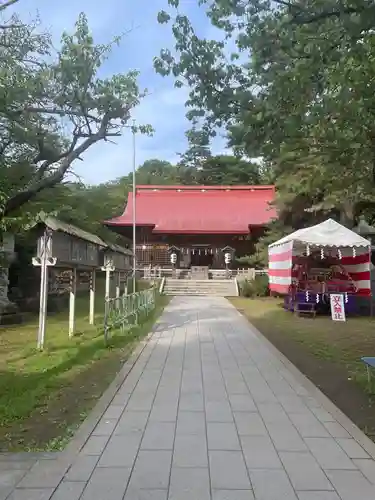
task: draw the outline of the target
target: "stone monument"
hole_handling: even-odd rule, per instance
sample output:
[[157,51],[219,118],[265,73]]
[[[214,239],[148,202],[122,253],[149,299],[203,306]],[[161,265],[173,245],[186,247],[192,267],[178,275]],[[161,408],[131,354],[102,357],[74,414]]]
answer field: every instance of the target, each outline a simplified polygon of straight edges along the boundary
[[9,233],[4,233],[0,242],[0,325],[19,323],[23,320],[19,312],[18,306],[8,299],[9,279],[9,268],[16,256],[14,250],[14,235]]

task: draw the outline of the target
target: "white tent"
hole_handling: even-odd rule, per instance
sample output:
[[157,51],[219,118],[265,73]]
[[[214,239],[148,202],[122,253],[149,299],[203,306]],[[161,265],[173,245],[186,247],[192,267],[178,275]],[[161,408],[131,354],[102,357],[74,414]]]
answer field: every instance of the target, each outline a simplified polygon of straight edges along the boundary
[[290,242],[322,247],[365,247],[366,251],[371,245],[370,241],[369,241],[338,223],[332,219],[329,219],[319,224],[298,230],[269,245],[269,248],[271,248],[282,245]]
[[322,260],[332,252],[340,257],[343,266],[352,278],[360,294],[370,295],[370,260],[371,242],[338,223],[331,218],[322,223],[306,228],[298,230],[269,245],[268,249],[269,257],[269,266],[268,270],[270,289],[280,293],[287,293],[292,281],[292,271],[294,259],[298,256],[307,255],[315,249],[320,249]]

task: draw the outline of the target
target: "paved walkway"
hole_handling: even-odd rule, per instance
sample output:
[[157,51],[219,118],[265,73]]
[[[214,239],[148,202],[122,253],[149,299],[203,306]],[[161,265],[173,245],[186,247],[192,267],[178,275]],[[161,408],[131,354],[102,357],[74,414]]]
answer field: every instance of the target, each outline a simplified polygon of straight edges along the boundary
[[364,437],[355,426],[351,434],[337,421],[336,410],[323,405],[322,398],[239,314],[224,298],[185,298],[174,298],[163,314],[155,333],[73,464],[61,464],[61,460],[42,460],[31,468],[8,499],[14,500],[252,500],[375,500],[375,462],[359,443]]

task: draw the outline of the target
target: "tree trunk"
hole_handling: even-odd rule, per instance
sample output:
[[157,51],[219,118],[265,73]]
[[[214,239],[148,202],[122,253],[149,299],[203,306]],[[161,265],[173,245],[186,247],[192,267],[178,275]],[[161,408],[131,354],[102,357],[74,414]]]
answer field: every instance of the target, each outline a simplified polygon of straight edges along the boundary
[[355,203],[350,200],[348,200],[343,202],[340,208],[340,223],[351,230],[354,226],[355,222],[354,217],[355,219]]

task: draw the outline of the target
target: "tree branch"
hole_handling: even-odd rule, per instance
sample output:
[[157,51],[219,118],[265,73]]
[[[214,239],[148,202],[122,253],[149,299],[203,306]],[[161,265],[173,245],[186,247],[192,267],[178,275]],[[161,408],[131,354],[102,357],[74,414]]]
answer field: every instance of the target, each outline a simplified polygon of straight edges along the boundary
[[[79,159],[82,154],[94,144],[110,135],[108,128],[112,119],[120,118],[120,110],[116,109],[107,111],[102,118],[100,127],[98,132],[87,138],[77,147],[72,149],[67,153],[65,157],[61,159],[60,166],[54,172],[47,176],[43,176],[48,168],[53,162],[48,163],[43,163],[39,169],[31,184],[21,191],[17,193],[6,201],[4,209],[2,213],[2,217],[6,216],[15,211],[23,205],[33,199],[37,194],[45,189],[50,188],[61,181],[71,165],[75,160]],[[125,117],[132,105],[121,107],[121,115]]]
[[19,0],[9,0],[7,1],[1,5],[0,6],[0,12],[4,10],[12,5],[14,5],[14,4],[19,2]]
[[81,112],[70,110],[64,110],[56,108],[48,109],[41,107],[27,106],[29,107],[24,108],[25,111],[31,113],[37,113],[54,114],[62,117],[71,115],[72,116],[82,117],[86,117],[97,122],[99,121],[97,117],[88,114],[84,114]]
[[[285,0],[274,0],[274,3],[284,6],[288,8],[293,17],[293,21],[300,24],[311,24],[316,22],[334,17],[338,18],[343,15],[362,14],[365,10],[370,10],[373,6],[350,7],[346,7],[338,8],[334,10],[323,10],[322,12],[314,14],[309,14],[308,11],[301,6],[292,3]],[[293,10],[296,13],[292,14]]]

